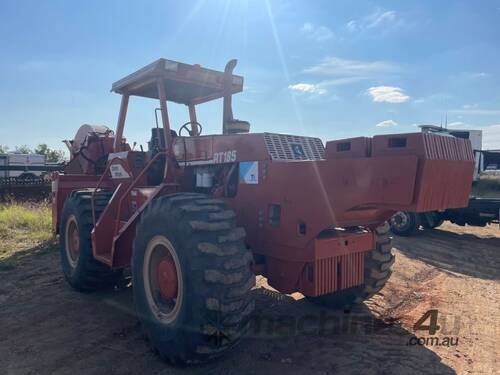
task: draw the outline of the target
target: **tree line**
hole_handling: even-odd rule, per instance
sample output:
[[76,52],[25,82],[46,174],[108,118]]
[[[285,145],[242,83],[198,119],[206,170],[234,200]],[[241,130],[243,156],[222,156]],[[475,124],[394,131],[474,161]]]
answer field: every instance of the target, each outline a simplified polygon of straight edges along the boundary
[[[39,144],[33,149],[26,145],[16,146],[12,153],[25,154],[34,154],[45,155],[47,162],[57,162],[55,163],[61,162],[65,159],[65,155],[64,151],[60,150],[52,149],[46,144]],[[0,154],[5,154],[9,152],[9,146],[0,145]]]

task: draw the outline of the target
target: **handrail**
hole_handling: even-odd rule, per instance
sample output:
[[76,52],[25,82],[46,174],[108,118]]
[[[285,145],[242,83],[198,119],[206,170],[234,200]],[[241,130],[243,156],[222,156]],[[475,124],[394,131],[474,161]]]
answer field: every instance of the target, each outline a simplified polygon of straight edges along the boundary
[[[166,152],[159,152],[150,160],[136,178],[132,181],[127,189],[123,195],[121,196],[118,207],[117,219],[115,225],[115,229],[113,234],[113,238],[118,233],[119,229],[119,225],[121,210],[122,205],[125,198],[130,192],[134,187],[138,181],[145,173],[150,167],[154,161],[156,161],[160,155],[167,155]],[[167,163],[167,159],[165,162]]]
[[114,160],[121,160],[120,158],[116,157],[114,157],[108,164],[105,169],[92,193],[91,194],[91,205],[93,224],[94,229],[96,225],[95,214],[95,207],[94,202],[95,194],[97,190],[101,184],[104,178],[104,177],[109,170]]

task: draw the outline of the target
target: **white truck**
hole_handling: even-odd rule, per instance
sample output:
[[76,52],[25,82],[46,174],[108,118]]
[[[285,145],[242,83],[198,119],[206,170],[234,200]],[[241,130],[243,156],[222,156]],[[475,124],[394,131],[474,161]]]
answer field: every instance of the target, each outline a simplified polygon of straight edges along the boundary
[[[23,154],[9,153],[7,154],[0,154],[0,166],[11,167],[15,167],[16,170],[0,169],[0,178],[34,179],[43,176],[41,175],[45,172],[39,168],[47,166],[45,155],[33,154]],[[39,167],[37,168],[31,168],[33,167]]]
[[477,129],[469,130],[452,130],[432,125],[420,125],[422,132],[438,133],[444,136],[451,136],[470,140],[475,156],[475,167],[473,184],[468,206],[463,208],[451,209],[440,212],[436,211],[420,213],[401,211],[395,214],[390,220],[391,230],[394,234],[402,236],[410,236],[421,227],[429,229],[439,226],[445,219],[459,225],[485,226],[490,223],[499,222],[500,208],[500,150],[482,150],[482,131]]

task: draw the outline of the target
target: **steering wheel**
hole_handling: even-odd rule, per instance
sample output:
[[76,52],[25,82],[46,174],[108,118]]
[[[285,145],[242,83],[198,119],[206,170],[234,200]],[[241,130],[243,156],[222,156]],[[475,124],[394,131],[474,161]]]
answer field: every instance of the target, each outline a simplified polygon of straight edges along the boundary
[[189,136],[193,136],[193,132],[192,131],[188,129],[188,125],[195,125],[197,126],[199,130],[197,133],[199,136],[202,132],[203,128],[201,124],[196,121],[197,122],[188,121],[180,127],[179,132],[179,136],[183,135],[182,134],[182,131],[185,130],[188,132]]

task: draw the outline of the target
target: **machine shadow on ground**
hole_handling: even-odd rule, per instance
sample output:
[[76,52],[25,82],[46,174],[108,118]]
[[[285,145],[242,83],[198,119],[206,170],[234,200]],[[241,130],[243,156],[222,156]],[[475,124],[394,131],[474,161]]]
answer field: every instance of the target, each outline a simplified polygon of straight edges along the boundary
[[81,294],[69,289],[60,271],[58,250],[55,243],[50,242],[14,254],[0,262],[0,273],[3,283],[0,292],[0,352],[5,353],[0,360],[0,368],[7,369],[8,374],[23,374],[35,372],[42,374],[115,374],[138,373],[169,374],[185,373],[222,374],[274,374],[284,372],[288,374],[319,373],[387,374],[426,373],[453,374],[454,370],[443,364],[434,352],[422,346],[407,345],[413,334],[393,323],[378,319],[364,304],[349,312],[329,310],[314,305],[305,299],[298,300],[264,288],[254,289],[256,308],[250,332],[237,348],[220,360],[201,366],[178,368],[165,363],[149,349],[135,315],[131,286],[105,292]]
[[439,229],[432,230],[422,230],[418,231],[411,237],[404,237],[394,236],[393,245],[403,253],[410,258],[422,261],[439,269],[445,272],[457,273],[487,280],[496,280],[500,279],[500,238],[486,238],[466,233],[455,233]]

